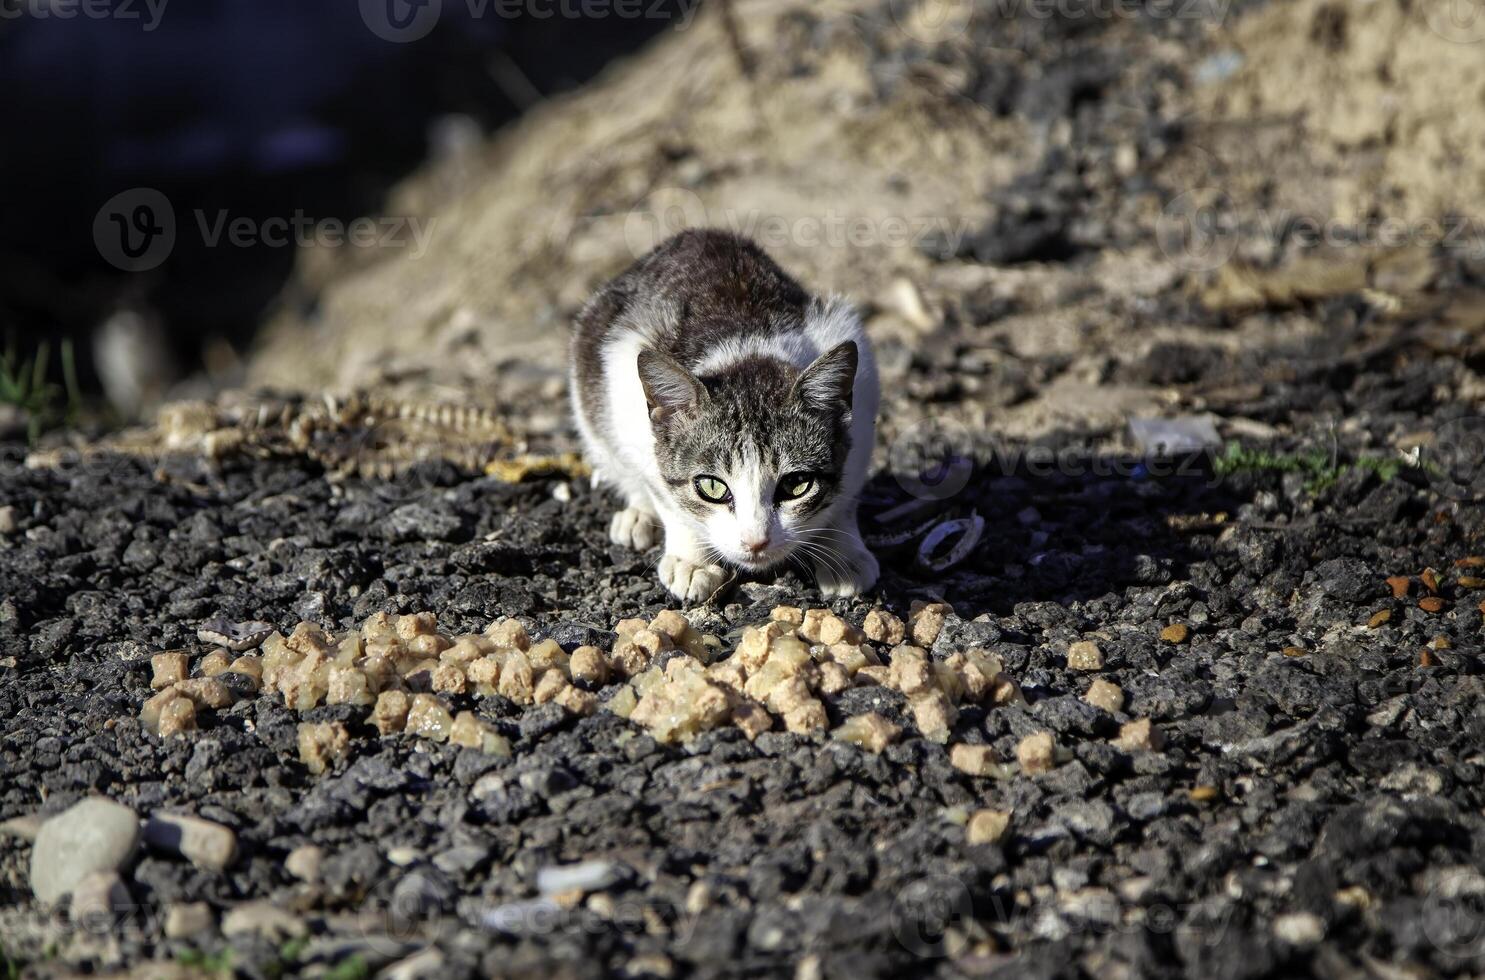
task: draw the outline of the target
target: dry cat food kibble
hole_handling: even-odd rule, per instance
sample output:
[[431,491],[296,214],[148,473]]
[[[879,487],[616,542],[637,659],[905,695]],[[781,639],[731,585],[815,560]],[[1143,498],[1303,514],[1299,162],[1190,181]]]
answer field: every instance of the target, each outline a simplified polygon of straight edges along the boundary
[[[456,707],[462,699],[498,696],[521,707],[557,706],[577,718],[603,708],[646,728],[659,743],[682,743],[723,725],[736,725],[751,740],[772,729],[805,735],[826,732],[833,725],[824,700],[856,687],[886,686],[904,695],[906,715],[922,736],[946,745],[963,704],[1002,705],[1020,696],[995,655],[975,646],[935,657],[928,652],[954,613],[945,603],[916,604],[908,623],[877,609],[859,627],[827,609],[778,606],[767,623],[746,628],[730,653],[718,637],[702,633],[679,611],[663,610],[649,620],[620,620],[611,650],[584,644],[567,651],[553,639],[534,640],[518,620],[499,618],[479,634],[445,635],[431,613],[373,614],[358,628],[336,636],[308,622],[264,636],[257,652],[233,656],[220,646],[199,659],[194,678],[187,652],[159,653],[152,659],[154,694],[140,712],[146,728],[164,737],[195,729],[198,711],[218,711],[257,691],[277,694],[290,709],[305,713],[323,705],[355,705],[383,738],[405,734],[506,757],[513,747],[495,722]],[[323,773],[354,752],[353,739],[344,724],[305,722],[298,729],[299,756],[311,773]],[[833,738],[878,754],[902,736],[902,726],[875,710],[843,718]],[[984,746],[956,745],[951,758],[964,772],[1003,778],[1015,770]]]

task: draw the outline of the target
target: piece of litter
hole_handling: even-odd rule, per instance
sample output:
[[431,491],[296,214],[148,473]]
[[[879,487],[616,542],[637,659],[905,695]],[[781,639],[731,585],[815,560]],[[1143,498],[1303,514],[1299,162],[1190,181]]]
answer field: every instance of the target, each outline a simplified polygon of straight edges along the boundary
[[1145,455],[1176,455],[1194,452],[1207,448],[1219,446],[1221,441],[1210,416],[1181,416],[1173,418],[1133,418],[1129,420],[1130,437]]

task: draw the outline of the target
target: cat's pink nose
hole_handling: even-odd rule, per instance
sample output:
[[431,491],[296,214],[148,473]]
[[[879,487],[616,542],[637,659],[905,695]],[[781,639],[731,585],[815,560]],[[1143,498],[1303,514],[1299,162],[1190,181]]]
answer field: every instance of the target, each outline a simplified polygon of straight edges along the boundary
[[769,542],[765,539],[743,539],[742,544],[743,548],[751,554],[755,555],[760,554],[765,551]]

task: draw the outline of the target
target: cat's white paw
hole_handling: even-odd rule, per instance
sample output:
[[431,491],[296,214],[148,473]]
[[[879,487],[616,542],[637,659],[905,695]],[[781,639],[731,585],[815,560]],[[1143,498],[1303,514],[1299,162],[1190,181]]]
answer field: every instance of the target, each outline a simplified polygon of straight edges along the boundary
[[698,564],[678,555],[668,553],[662,557],[658,567],[660,580],[673,595],[690,604],[700,603],[711,597],[726,581],[728,575],[722,567],[712,564]]
[[610,523],[609,536],[613,543],[642,552],[656,544],[659,538],[660,527],[656,515],[635,507],[627,507],[614,513]]
[[818,562],[814,563],[816,582],[824,598],[850,597],[866,592],[877,582],[880,570],[878,559],[864,548],[856,552],[835,555],[829,564]]

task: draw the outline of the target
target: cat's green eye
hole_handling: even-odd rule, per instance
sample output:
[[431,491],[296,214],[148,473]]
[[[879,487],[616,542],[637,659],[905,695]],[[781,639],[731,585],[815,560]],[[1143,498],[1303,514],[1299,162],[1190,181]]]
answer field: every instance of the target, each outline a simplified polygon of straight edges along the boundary
[[731,501],[731,492],[725,483],[715,477],[707,475],[695,477],[694,486],[699,496],[708,502],[721,504]]
[[807,495],[815,487],[815,480],[807,474],[791,474],[786,476],[779,482],[779,498],[783,500],[797,500]]

